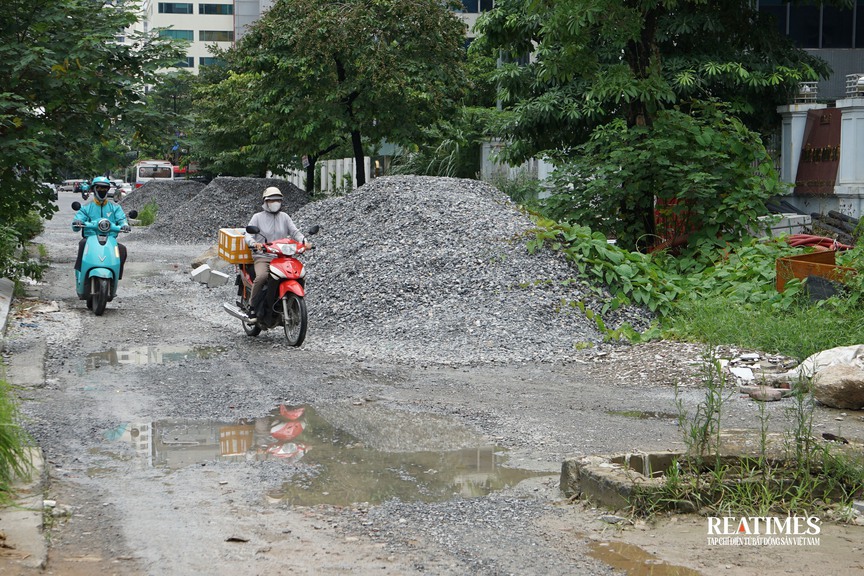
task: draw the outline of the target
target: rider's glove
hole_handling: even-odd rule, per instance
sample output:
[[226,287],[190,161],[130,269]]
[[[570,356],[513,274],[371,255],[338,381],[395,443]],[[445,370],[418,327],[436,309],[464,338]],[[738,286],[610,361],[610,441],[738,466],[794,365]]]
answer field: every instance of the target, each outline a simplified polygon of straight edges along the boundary
[[121,231],[124,232],[129,232],[131,231],[131,227],[127,224],[121,227]]
[[84,222],[79,220],[75,220],[72,222],[72,226],[75,228],[79,228],[84,226]]

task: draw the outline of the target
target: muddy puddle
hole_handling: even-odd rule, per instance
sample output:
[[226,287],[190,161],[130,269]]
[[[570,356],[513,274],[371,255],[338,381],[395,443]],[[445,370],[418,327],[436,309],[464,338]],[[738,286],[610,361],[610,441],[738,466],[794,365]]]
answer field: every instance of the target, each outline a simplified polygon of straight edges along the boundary
[[225,348],[213,347],[154,346],[142,346],[125,349],[116,349],[112,348],[98,353],[92,353],[85,357],[77,367],[79,375],[86,371],[95,370],[104,366],[162,364],[194,359],[205,359],[214,357],[224,352]]
[[589,545],[588,555],[605,563],[629,576],[700,576],[700,572],[686,567],[668,564],[637,546],[622,542],[593,541]]
[[[506,450],[478,439],[471,447],[452,450],[431,450],[427,439],[418,438],[416,444],[425,449],[390,451],[373,448],[345,429],[335,427],[312,407],[282,405],[263,417],[233,421],[166,420],[151,422],[121,424],[102,433],[107,445],[122,448],[126,460],[131,451],[140,466],[174,469],[217,461],[249,462],[270,460],[282,462],[286,467],[286,479],[280,488],[270,491],[267,497],[297,505],[347,505],[357,502],[378,503],[395,498],[405,501],[446,501],[454,496],[475,497],[513,486],[528,478],[551,475],[550,473],[506,467]],[[386,429],[373,431],[377,435],[388,434]]]

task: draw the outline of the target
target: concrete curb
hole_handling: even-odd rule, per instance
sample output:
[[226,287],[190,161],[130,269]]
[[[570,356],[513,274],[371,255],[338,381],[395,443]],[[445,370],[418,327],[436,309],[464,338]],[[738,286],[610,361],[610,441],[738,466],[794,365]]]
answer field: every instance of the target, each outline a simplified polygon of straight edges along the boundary
[[6,278],[0,278],[0,341],[5,337],[5,335],[8,317],[10,311],[14,289],[14,283],[10,280]]

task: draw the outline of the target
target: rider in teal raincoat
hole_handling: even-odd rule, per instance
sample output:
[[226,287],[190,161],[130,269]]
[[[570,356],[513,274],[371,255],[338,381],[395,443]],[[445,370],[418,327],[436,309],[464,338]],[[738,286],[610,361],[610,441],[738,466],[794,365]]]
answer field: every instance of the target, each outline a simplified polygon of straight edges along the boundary
[[[124,211],[120,206],[109,201],[110,181],[105,177],[101,176],[93,179],[91,186],[93,197],[92,201],[82,207],[76,214],[72,223],[72,228],[77,231],[84,222],[97,221],[105,217],[113,224],[120,227],[125,231],[129,231],[129,225]],[[96,230],[90,229],[83,229],[81,234],[85,237],[79,242],[78,254],[75,265],[75,269],[80,271],[83,253],[86,242],[86,238],[97,234]],[[118,242],[121,262],[120,273],[121,279],[127,255],[126,247]]]

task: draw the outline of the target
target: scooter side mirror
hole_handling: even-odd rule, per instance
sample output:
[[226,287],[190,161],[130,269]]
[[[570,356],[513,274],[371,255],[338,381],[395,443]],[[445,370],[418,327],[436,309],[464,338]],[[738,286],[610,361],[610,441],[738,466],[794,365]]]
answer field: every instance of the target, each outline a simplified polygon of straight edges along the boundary
[[128,215],[128,217],[132,219],[136,219],[138,217],[138,213],[137,210],[132,210]]
[[256,226],[246,226],[245,231],[250,234],[256,234],[260,233],[260,228]]
[[81,204],[77,201],[76,201],[71,204],[72,209],[77,211],[81,209]]
[[306,235],[313,235],[317,234],[320,230],[320,226],[318,225],[313,225],[306,233]]

